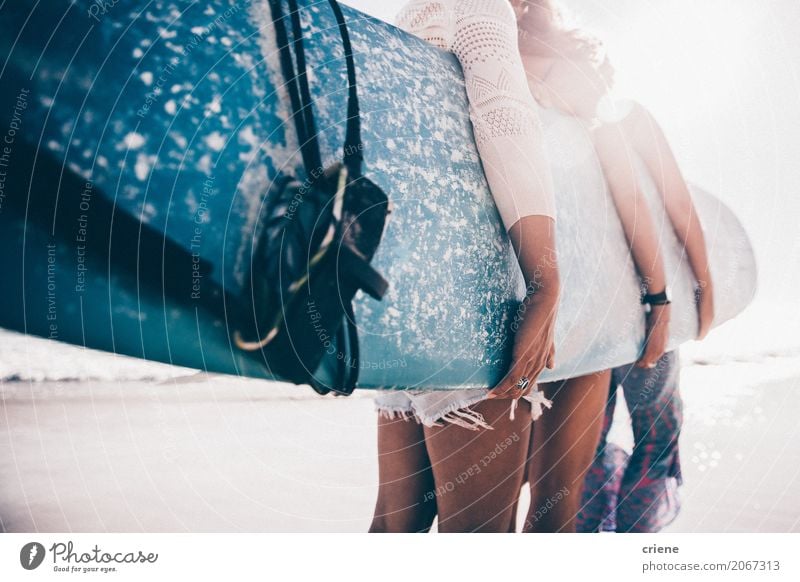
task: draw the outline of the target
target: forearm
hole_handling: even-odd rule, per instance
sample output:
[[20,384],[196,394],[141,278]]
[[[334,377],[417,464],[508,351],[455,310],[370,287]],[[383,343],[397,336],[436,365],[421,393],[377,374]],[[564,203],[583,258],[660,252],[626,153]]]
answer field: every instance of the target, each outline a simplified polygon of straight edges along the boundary
[[648,204],[638,185],[638,179],[630,158],[632,152],[628,148],[629,144],[618,128],[611,127],[595,133],[595,146],[608,186],[625,234],[634,263],[647,291],[652,293],[663,291],[667,285],[663,260],[654,222]]
[[517,256],[526,284],[526,301],[535,304],[556,307],[560,296],[560,281],[556,251],[555,234],[555,223],[553,219],[545,216],[532,215],[524,217],[515,223],[508,232]]
[[615,202],[636,268],[647,292],[652,293],[663,291],[667,285],[663,260],[658,240],[655,235],[655,226],[642,195],[638,193],[632,201],[623,196],[614,196]]
[[663,193],[668,216],[678,239],[685,250],[688,260],[698,284],[702,288],[707,288],[712,284],[706,243],[704,233],[687,185],[681,176],[678,183],[668,184]]
[[649,112],[643,106],[638,106],[628,127],[632,143],[637,153],[642,159],[655,182],[663,199],[666,211],[677,237],[685,250],[688,260],[699,285],[703,288],[711,286],[711,280],[705,238],[688,186],[681,172],[676,158],[662,129]]
[[526,296],[520,311],[521,317],[510,327],[515,334],[510,367],[504,377],[495,387],[489,397],[517,398],[523,393],[519,383],[524,380],[534,385],[543,368],[555,366],[555,326],[560,290],[559,272],[555,248],[555,222],[550,218],[538,215],[531,215],[520,219],[511,226],[509,234],[520,264],[527,286]]
[[649,293],[655,293],[663,291],[667,285],[664,265],[659,243],[655,236],[655,228],[648,211],[646,216],[642,215],[641,210],[636,213],[637,217],[626,224],[623,219],[623,223],[633,259],[643,283],[644,290]]

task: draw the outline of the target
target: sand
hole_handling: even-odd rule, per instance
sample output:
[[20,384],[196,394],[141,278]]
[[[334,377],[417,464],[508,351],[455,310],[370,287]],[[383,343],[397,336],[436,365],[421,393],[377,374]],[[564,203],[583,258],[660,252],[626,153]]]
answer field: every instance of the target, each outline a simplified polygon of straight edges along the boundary
[[[71,532],[366,531],[377,491],[375,419],[368,393],[346,399],[311,397],[309,389],[203,375],[175,380],[107,382],[7,382],[0,385],[0,527],[7,531]],[[799,362],[768,359],[760,362],[685,367],[682,379],[687,418],[682,439],[684,511],[668,531],[683,532],[800,532],[800,481]],[[624,422],[615,427],[614,438],[626,441]]]

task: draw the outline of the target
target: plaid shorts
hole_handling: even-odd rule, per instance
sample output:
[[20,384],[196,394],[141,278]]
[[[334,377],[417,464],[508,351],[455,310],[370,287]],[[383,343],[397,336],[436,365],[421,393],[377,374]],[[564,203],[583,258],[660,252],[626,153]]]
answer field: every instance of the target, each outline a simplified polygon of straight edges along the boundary
[[[682,421],[682,402],[679,392],[679,359],[677,350],[663,355],[654,369],[643,369],[630,364],[613,370],[602,436],[595,460],[586,477],[582,502],[577,524],[578,531],[656,532],[671,523],[677,515],[680,507],[678,488],[682,483],[678,445]],[[631,419],[634,436],[634,446],[630,456],[618,446],[607,442],[619,388],[622,388]]]

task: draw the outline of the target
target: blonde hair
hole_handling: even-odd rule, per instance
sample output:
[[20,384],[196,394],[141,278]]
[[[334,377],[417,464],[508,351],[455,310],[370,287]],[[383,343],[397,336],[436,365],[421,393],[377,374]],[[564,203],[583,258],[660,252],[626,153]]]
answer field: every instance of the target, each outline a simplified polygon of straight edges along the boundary
[[604,83],[609,87],[613,86],[614,76],[614,69],[606,53],[604,45],[598,38],[577,28],[566,26],[563,12],[554,0],[524,0],[524,9],[518,20],[519,42],[520,53],[527,55],[555,58],[586,63],[592,66]]

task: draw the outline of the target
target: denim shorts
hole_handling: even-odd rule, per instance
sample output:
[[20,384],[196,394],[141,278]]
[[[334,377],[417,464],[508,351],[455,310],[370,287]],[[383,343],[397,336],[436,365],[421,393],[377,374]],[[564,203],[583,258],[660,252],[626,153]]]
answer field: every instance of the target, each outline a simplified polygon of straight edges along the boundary
[[[426,426],[442,426],[446,424],[454,424],[471,430],[492,429],[491,425],[486,422],[482,414],[471,409],[472,405],[487,399],[489,388],[471,389],[429,390],[380,390],[375,397],[375,408],[381,417],[389,419],[401,418],[406,420],[413,419]],[[542,407],[550,408],[552,404],[535,385],[530,393],[522,398],[531,403],[531,416],[534,421],[542,414]],[[513,400],[508,402],[510,409],[509,416],[513,421],[517,402]]]

